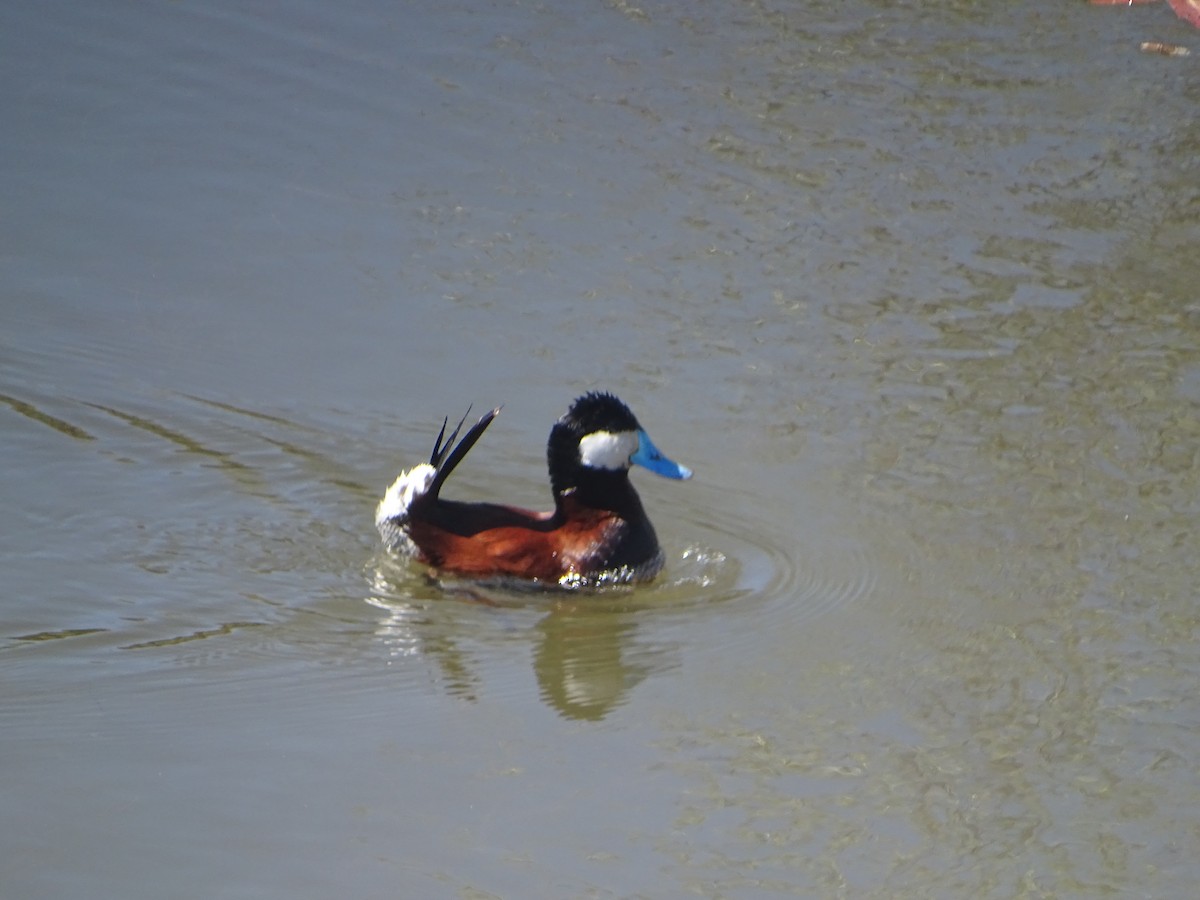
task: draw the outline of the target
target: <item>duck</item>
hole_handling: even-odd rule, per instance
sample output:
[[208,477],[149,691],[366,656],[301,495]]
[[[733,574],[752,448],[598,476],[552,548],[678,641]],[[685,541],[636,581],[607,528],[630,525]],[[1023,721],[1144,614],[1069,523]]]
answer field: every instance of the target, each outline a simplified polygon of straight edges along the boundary
[[447,500],[440,496],[444,483],[501,411],[501,406],[488,411],[455,443],[470,409],[446,439],[448,419],[444,419],[429,461],[401,473],[386,491],[376,510],[375,524],[388,551],[413,558],[435,570],[476,579],[494,578],[570,589],[648,581],[660,572],[665,559],[654,528],[628,475],[634,465],[670,479],[691,479],[692,471],[668,458],[658,449],[628,406],[611,393],[594,391],[578,397],[552,427],[547,444],[547,460],[554,507],[546,512],[493,503]]

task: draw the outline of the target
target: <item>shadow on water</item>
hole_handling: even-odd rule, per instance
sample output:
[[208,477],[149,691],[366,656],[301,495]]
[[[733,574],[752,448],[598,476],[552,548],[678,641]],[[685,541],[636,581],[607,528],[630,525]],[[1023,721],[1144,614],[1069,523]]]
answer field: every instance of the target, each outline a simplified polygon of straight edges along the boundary
[[20,414],[33,421],[47,426],[67,436],[81,440],[95,440],[94,436],[84,429],[43,411],[36,404],[5,395],[0,395],[0,402],[10,407],[15,412]]
[[[94,636],[105,634],[114,647],[129,650],[169,647],[229,637],[246,628],[278,625],[292,606],[305,607],[317,585],[332,592],[354,544],[354,531],[345,511],[368,502],[368,491],[347,474],[338,433],[212,401],[179,395],[125,397],[122,405],[59,397],[22,399],[15,390],[1,398],[29,427],[8,427],[15,461],[32,473],[28,483],[13,483],[14,497],[25,518],[18,533],[36,559],[66,542],[74,553],[58,562],[54,580],[41,582],[33,572],[22,589],[27,596],[51,595],[10,609],[9,650],[56,638],[90,638],[88,649],[98,646]],[[40,464],[53,471],[58,493],[38,489],[35,477]],[[74,446],[50,448],[56,434],[71,438]],[[105,584],[116,596],[92,597],[95,584]]]

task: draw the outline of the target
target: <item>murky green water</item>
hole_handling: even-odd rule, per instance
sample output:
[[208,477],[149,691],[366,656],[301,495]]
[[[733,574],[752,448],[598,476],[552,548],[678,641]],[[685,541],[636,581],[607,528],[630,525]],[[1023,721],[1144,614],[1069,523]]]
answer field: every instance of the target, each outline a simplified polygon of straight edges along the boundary
[[[104,9],[15,3],[0,12],[0,103],[5,111],[0,327],[0,600],[0,895],[25,897],[500,896],[1187,897],[1197,879],[1197,448],[1200,444],[1200,206],[1197,35],[1158,6],[854,2],[839,4],[382,5]],[[637,482],[669,557],[656,585],[601,597],[539,596],[441,583],[380,553],[370,517],[395,472],[426,456],[443,414],[504,402],[504,413],[453,479],[455,496],[545,505],[543,447],[550,424],[577,393],[614,389],[695,480]],[[1192,58],[1142,55],[1143,39],[1191,45]]]

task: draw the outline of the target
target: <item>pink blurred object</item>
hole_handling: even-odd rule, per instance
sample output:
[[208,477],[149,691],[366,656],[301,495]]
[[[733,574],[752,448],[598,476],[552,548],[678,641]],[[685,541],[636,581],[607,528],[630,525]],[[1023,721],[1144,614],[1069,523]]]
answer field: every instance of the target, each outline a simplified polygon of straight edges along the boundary
[[1170,5],[1178,17],[1196,27],[1200,28],[1200,0],[1169,0]]

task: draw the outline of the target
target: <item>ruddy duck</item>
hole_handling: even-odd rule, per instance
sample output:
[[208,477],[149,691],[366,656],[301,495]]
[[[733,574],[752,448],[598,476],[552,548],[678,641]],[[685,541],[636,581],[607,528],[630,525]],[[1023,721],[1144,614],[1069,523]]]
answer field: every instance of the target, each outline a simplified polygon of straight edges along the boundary
[[661,569],[664,560],[655,532],[627,475],[634,463],[668,478],[688,479],[693,472],[662,455],[627,406],[611,394],[594,392],[579,397],[551,429],[547,449],[548,468],[555,504],[553,511],[537,512],[498,504],[449,501],[438,497],[443,484],[501,410],[491,409],[454,445],[466,415],[445,441],[445,420],[428,462],[402,473],[388,489],[376,510],[375,524],[389,549],[405,552],[438,569],[475,577],[498,576],[576,587],[649,580]]

